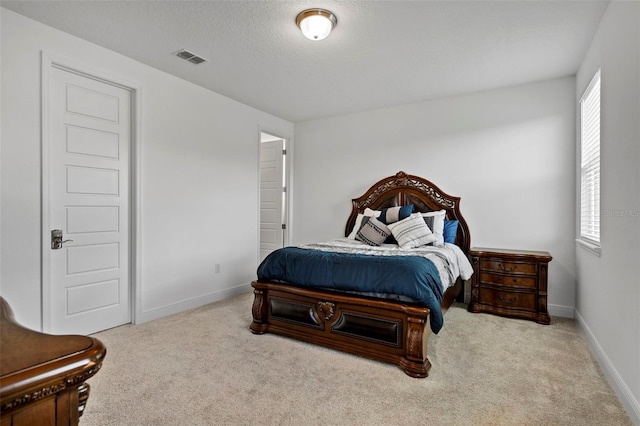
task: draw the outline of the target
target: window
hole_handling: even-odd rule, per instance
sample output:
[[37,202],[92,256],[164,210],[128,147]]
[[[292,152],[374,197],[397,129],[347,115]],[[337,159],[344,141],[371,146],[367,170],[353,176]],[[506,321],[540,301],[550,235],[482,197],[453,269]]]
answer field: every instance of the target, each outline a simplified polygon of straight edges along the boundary
[[598,70],[580,100],[581,122],[581,142],[580,215],[580,240],[597,248],[600,244],[600,114],[600,70]]

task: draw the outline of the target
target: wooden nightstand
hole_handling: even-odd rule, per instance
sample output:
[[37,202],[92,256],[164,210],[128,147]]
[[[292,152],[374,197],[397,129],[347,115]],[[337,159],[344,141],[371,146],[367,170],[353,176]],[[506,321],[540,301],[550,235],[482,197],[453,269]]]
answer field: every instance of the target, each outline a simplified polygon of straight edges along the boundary
[[484,312],[513,317],[532,320],[542,324],[550,324],[550,319],[547,309],[547,278],[548,262],[552,261],[552,256],[547,252],[500,249],[472,248],[469,252],[474,270],[471,283],[471,300],[468,308],[471,313]]

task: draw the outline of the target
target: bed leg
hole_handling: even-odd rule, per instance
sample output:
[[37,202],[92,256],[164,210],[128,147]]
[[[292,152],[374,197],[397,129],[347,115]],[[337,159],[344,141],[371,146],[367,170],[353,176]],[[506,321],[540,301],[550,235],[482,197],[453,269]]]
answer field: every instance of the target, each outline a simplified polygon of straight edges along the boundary
[[258,289],[254,289],[254,299],[252,309],[253,320],[250,326],[250,330],[255,334],[263,334],[268,331],[269,325],[266,320],[267,320],[267,307],[266,300],[267,302],[266,292]]
[[429,371],[431,368],[431,364],[429,360],[425,359],[423,363],[418,363],[410,361],[401,363],[400,368],[409,376],[415,378],[424,378],[428,377]]
[[423,378],[428,376],[431,364],[426,355],[427,351],[427,336],[425,336],[425,331],[426,321],[422,318],[408,317],[408,329],[406,337],[406,347],[407,349],[406,356],[399,365],[407,375],[417,378]]

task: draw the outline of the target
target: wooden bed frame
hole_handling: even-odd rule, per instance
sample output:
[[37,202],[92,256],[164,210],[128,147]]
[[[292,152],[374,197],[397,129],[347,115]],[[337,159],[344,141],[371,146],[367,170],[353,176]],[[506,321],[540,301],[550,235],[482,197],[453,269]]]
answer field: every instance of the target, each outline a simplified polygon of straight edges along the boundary
[[[430,309],[416,303],[385,300],[321,289],[313,289],[282,283],[254,281],[254,300],[252,308],[253,321],[249,327],[254,334],[273,333],[399,366],[409,376],[420,378],[427,377],[431,364],[427,357],[427,340],[431,333],[429,318]],[[363,196],[352,200],[352,210],[345,228],[345,236],[349,235],[356,221],[357,215],[367,208],[378,210],[388,207],[414,204],[416,211],[424,212],[444,209],[448,220],[459,220],[456,244],[468,255],[470,244],[469,229],[459,209],[460,198],[448,195],[428,180],[401,172],[376,182]],[[464,284],[459,278],[455,286],[448,288],[441,304],[444,313],[458,296],[464,293]]]

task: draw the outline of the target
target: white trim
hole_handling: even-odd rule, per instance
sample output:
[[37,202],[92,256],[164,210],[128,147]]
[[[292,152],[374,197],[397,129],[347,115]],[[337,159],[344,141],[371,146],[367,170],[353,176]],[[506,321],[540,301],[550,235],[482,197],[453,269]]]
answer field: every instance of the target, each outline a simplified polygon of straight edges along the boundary
[[52,66],[52,61],[51,56],[47,55],[44,51],[41,51],[41,97],[40,101],[41,113],[41,168],[41,252],[41,316],[40,331],[50,330],[51,318],[50,301],[51,297],[50,274],[50,236],[44,231],[50,229],[50,218],[47,213],[50,211],[49,204],[49,187],[44,183],[48,183],[49,169],[49,110],[48,106],[49,92],[50,71]]
[[142,285],[143,281],[142,266],[142,243],[143,239],[142,214],[142,178],[143,174],[142,149],[142,87],[137,84],[129,84],[132,90],[132,124],[133,128],[131,136],[132,144],[130,151],[130,201],[130,233],[131,237],[130,245],[131,251],[130,266],[132,315],[131,319],[133,324],[138,324],[138,318],[142,313]]
[[141,257],[140,244],[142,232],[141,219],[141,134],[141,86],[137,83],[120,76],[113,75],[103,70],[99,70],[74,60],[53,55],[43,50],[41,54],[41,136],[41,254],[41,331],[47,331],[51,326],[50,297],[50,238],[48,234],[50,227],[50,218],[48,217],[50,192],[47,184],[49,180],[49,113],[48,109],[50,73],[51,67],[56,67],[85,76],[103,81],[108,84],[120,87],[130,92],[131,112],[131,118],[129,188],[130,193],[129,218],[130,226],[129,237],[129,269],[130,281],[129,285],[130,317],[132,323],[136,322],[142,304],[137,299],[137,295],[141,295]]
[[590,92],[593,88],[597,81],[601,76],[601,69],[600,66],[594,74],[590,82],[585,90],[584,90],[582,95],[578,103],[582,103],[584,99]]
[[144,311],[138,316],[136,324],[140,324],[146,322],[158,319],[166,316],[171,315],[219,301],[242,294],[248,293],[252,290],[250,283],[243,284],[221,290],[194,298],[163,306]]
[[601,256],[601,246],[593,243],[585,239],[581,238],[578,238],[574,240],[578,245],[587,251],[599,257]]
[[292,242],[293,231],[295,228],[293,218],[293,200],[295,191],[294,184],[294,157],[295,145],[293,136],[286,137],[286,144],[287,154],[285,158],[286,160],[286,176],[287,194],[286,192],[287,200],[287,211],[286,215],[287,219],[287,231],[285,234],[285,245],[290,245]]
[[599,364],[603,370],[611,385],[631,419],[631,422],[636,425],[640,425],[640,403],[634,397],[632,393],[609,359],[577,309],[576,310],[576,319],[580,327],[583,331],[592,350]]
[[598,246],[601,240],[600,201],[601,197],[600,172],[600,149],[601,109],[600,105],[601,93],[601,70],[598,69],[580,99],[579,104],[579,168],[580,172],[578,193],[579,197],[578,222],[579,238]]
[[552,304],[548,304],[547,308],[550,315],[553,316],[568,318],[575,318],[575,308],[570,306],[558,305]]

